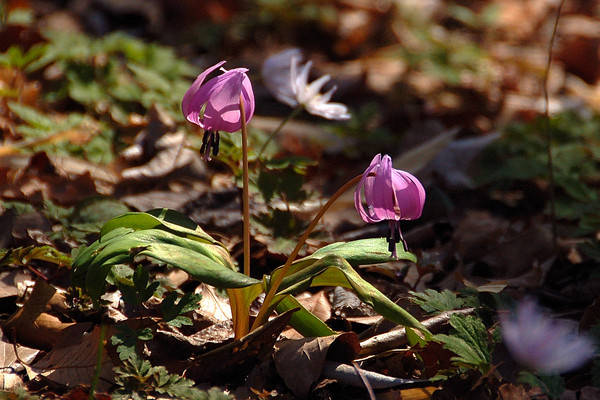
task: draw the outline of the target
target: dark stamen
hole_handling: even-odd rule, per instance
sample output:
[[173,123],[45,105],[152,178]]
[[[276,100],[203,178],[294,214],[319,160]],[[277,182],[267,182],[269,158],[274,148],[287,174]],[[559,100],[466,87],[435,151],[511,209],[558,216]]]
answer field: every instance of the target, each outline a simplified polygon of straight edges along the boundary
[[218,153],[220,138],[219,133],[215,131],[211,131],[207,130],[204,133],[200,150],[203,159],[207,161],[211,160],[210,154],[212,149],[212,155],[216,156]]
[[212,155],[216,157],[218,153],[219,149],[220,137],[218,130],[217,132],[215,132]]
[[404,246],[404,249],[406,249],[406,243],[402,235],[400,230],[399,221],[389,221],[388,236],[387,234],[388,250],[390,251],[393,258],[397,258],[396,246],[398,242],[402,242]]

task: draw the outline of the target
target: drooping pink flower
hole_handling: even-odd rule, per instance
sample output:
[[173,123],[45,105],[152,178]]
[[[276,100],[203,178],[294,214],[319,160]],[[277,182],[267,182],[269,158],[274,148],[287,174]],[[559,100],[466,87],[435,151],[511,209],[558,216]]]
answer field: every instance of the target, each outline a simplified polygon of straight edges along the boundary
[[569,321],[553,319],[544,313],[534,301],[528,299],[520,303],[515,313],[510,315],[503,315],[501,321],[502,335],[506,346],[513,358],[520,364],[537,372],[548,374],[564,373],[579,367],[591,359],[596,351],[592,340],[588,337],[579,335]]
[[[393,257],[396,258],[396,243],[404,242],[400,228],[400,220],[412,220],[420,217],[423,209],[426,196],[424,188],[417,178],[405,171],[393,169],[391,158],[387,155],[378,154],[373,159],[371,163],[362,176],[354,195],[355,206],[362,219],[368,223],[373,223],[388,220],[390,229],[388,237],[389,247]],[[366,207],[362,200],[363,193]]]
[[199,126],[205,130],[202,151],[207,157],[212,147],[214,156],[218,150],[219,131],[230,132],[235,132],[241,129],[242,120],[240,110],[240,93],[244,103],[246,123],[250,121],[254,114],[255,106],[255,101],[251,83],[246,73],[249,69],[243,68],[238,68],[230,70],[221,69],[224,73],[204,82],[208,75],[223,65],[226,61],[221,61],[201,73],[184,95],[181,106],[183,114],[187,120]]

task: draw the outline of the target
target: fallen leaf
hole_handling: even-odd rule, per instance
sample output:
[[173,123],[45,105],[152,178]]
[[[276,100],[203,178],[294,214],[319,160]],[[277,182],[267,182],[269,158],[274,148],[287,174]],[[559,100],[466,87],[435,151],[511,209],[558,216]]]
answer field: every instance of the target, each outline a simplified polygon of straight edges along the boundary
[[[71,174],[58,168],[50,159],[45,152],[39,152],[30,157],[24,167],[18,170],[9,170],[0,182],[0,191],[4,197],[19,200],[26,200],[31,203],[40,202],[44,199],[48,198],[58,204],[65,205],[71,205],[98,193],[95,184],[89,171],[79,174]],[[15,168],[12,164],[8,168]]]
[[21,361],[26,364],[31,363],[40,351],[40,350],[17,345],[9,342],[7,337],[0,331],[0,365],[4,368],[9,368],[15,371],[20,371],[25,366],[21,364]]
[[243,377],[252,367],[272,354],[275,342],[283,330],[288,324],[295,310],[291,310],[272,319],[260,328],[237,340],[201,355],[192,361],[192,365],[187,368],[186,376],[197,382],[221,378]]
[[332,336],[281,341],[276,344],[274,357],[277,370],[289,389],[297,396],[301,398],[306,398],[311,388],[318,380],[321,375],[326,359],[341,362],[347,362],[352,361],[359,351],[360,347],[357,336],[353,331]]
[[221,296],[216,292],[214,287],[206,284],[201,284],[196,288],[195,293],[202,295],[199,308],[194,312],[197,314],[204,320],[210,322],[211,324],[224,322],[232,320],[231,309],[228,299]]
[[4,333],[13,340],[20,344],[35,348],[49,350],[59,341],[65,329],[75,324],[75,323],[62,322],[59,317],[49,313],[53,307],[60,307],[64,302],[64,294],[58,292],[56,288],[42,281],[37,281],[30,296],[21,308],[6,321],[2,326]]
[[10,297],[17,296],[19,292],[17,288],[17,283],[32,279],[31,278],[31,274],[27,271],[21,268],[0,272],[0,298]]
[[[101,326],[96,326],[90,332],[91,323],[79,323],[63,331],[60,340],[50,352],[28,369],[28,375],[31,380],[39,374],[54,382],[71,387],[78,385],[89,385],[96,369],[98,349],[101,337]],[[105,347],[102,354],[101,372],[97,390],[104,391],[109,389],[113,380],[113,365]]]

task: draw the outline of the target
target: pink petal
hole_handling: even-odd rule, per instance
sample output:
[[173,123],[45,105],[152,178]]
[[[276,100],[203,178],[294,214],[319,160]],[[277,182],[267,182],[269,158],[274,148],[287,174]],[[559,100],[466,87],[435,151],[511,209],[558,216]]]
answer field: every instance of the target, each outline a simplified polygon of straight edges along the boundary
[[250,80],[246,74],[244,74],[244,78],[242,82],[242,95],[244,103],[245,111],[246,123],[249,123],[252,118],[254,114],[255,108],[255,99],[252,86]]
[[405,171],[397,170],[393,170],[392,175],[392,184],[397,203],[400,210],[400,215],[395,219],[406,219],[410,220],[419,218],[421,215],[426,197],[425,190],[417,178]]
[[395,220],[397,215],[394,205],[392,178],[392,165],[391,158],[387,155],[382,157],[379,168],[376,171],[376,175],[373,183],[372,194],[372,198],[368,204],[373,215],[374,215],[380,220]]
[[186,92],[183,97],[181,106],[183,115],[189,121],[202,127],[202,124],[199,118],[199,114],[202,107],[208,99],[197,95],[204,81],[208,75],[216,69],[223,65],[227,61],[221,61],[206,70],[199,75],[191,86]]

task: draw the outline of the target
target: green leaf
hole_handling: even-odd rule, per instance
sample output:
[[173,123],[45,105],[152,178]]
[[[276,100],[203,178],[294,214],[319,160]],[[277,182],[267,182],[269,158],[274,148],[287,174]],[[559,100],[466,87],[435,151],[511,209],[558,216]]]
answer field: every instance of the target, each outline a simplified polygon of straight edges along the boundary
[[[384,263],[394,261],[388,248],[388,244],[385,238],[372,238],[346,242],[337,242],[321,248],[311,255],[296,261],[293,263],[289,273],[293,273],[313,263],[317,260],[330,255],[335,255],[344,258],[351,266],[355,266]],[[397,253],[398,259],[416,262],[416,258],[413,254],[406,251],[400,242],[397,246]]]
[[213,239],[186,217],[171,210],[153,210],[156,216],[149,213],[128,213],[114,218],[107,222],[102,229],[100,239],[78,254],[73,264],[72,273],[72,284],[85,289],[92,299],[97,299],[104,293],[106,278],[114,265],[134,262],[137,256],[146,256],[184,270],[195,279],[222,288],[239,288],[259,284],[259,281],[236,271],[233,262],[224,246]]
[[445,348],[457,354],[451,360],[458,365],[477,369],[484,373],[489,370],[491,363],[491,346],[488,342],[487,337],[487,331],[484,324],[479,318],[472,316],[467,316],[460,314],[452,314],[449,319],[451,325],[455,331],[454,335],[439,334],[435,335],[435,339],[443,343]]
[[336,333],[330,327],[300,304],[297,299],[290,295],[286,295],[278,302],[276,309],[279,314],[281,314],[289,310],[298,309],[292,316],[290,321],[290,325],[305,337],[320,337],[332,335]]
[[437,314],[443,311],[448,311],[460,308],[465,305],[465,300],[457,298],[456,294],[446,289],[442,292],[439,292],[432,289],[425,289],[424,293],[420,293],[411,291],[409,293],[415,297],[411,300],[418,305],[426,312],[432,314]]
[[294,294],[314,286],[340,286],[353,289],[361,301],[372,307],[377,312],[388,320],[409,328],[414,328],[430,335],[427,329],[415,318],[411,314],[396,304],[364,279],[355,271],[347,260],[337,255],[330,254],[308,266],[284,278],[280,286],[278,294]]
[[11,265],[18,265],[23,266],[29,264],[30,261],[35,260],[39,260],[49,262],[61,266],[70,266],[72,262],[72,258],[51,246],[32,246],[21,247],[5,250],[0,250],[0,266]]
[[565,383],[563,378],[559,375],[535,375],[534,373],[527,371],[521,371],[518,377],[518,381],[532,386],[541,388],[544,393],[551,399],[559,399],[565,390]]
[[168,93],[171,89],[171,85],[169,81],[164,78],[157,72],[140,65],[137,65],[133,63],[128,63],[128,67],[134,74],[136,78],[145,88],[151,90],[155,90],[164,93]]
[[181,315],[198,308],[198,303],[202,297],[200,294],[195,294],[191,292],[183,295],[182,298],[177,301],[178,296],[177,292],[171,292],[162,302],[160,308],[163,315],[163,320],[171,325],[179,327],[182,325],[190,325],[193,323],[189,318]]
[[52,118],[41,112],[37,109],[15,102],[9,102],[8,105],[11,111],[27,124],[43,132],[48,132],[52,130],[56,125],[56,121]]
[[117,346],[116,350],[121,360],[126,360],[136,356],[136,348],[138,340],[151,340],[153,336],[151,328],[144,328],[135,330],[126,325],[117,325],[117,333],[111,337],[111,341],[112,345]]

